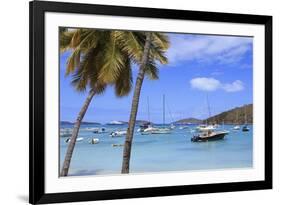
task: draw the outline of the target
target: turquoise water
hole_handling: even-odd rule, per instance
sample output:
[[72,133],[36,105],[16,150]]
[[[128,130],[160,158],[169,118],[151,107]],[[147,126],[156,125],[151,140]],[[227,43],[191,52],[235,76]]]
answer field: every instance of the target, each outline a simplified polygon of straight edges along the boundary
[[[235,168],[245,168],[252,167],[253,163],[253,158],[252,154],[253,142],[252,125],[249,132],[235,131],[232,130],[233,125],[225,125],[224,129],[230,131],[224,140],[194,143],[190,140],[194,133],[190,131],[196,127],[191,125],[189,130],[181,130],[178,125],[172,132],[172,134],[142,135],[135,131],[132,149],[130,168],[131,173],[171,171],[200,170]],[[95,134],[91,131],[85,130],[86,126],[83,125],[78,137],[83,137],[83,141],[77,142],[74,151],[69,171],[69,175],[92,175],[115,174],[119,174],[121,170],[123,147],[112,147],[112,144],[123,144],[126,137],[117,137],[113,138],[109,136],[110,132],[116,130],[125,130],[127,126],[99,126],[106,128],[107,133],[99,134]],[[60,164],[62,165],[67,147],[66,138],[60,137]],[[100,140],[99,144],[89,144],[88,141],[93,137]],[[69,128],[72,126],[63,126],[61,128]]]

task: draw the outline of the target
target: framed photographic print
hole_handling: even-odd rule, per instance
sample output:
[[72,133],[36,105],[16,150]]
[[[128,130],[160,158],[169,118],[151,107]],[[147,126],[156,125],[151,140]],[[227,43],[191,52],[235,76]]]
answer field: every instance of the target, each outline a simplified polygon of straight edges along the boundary
[[160,9],[33,1],[30,5],[30,203],[34,204],[130,198],[250,190],[265,189],[272,189],[272,17],[268,16]]

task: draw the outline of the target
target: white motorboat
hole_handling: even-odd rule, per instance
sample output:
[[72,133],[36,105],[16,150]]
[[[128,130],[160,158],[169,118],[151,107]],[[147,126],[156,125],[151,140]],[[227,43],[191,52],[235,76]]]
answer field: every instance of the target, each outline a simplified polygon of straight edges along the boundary
[[180,130],[189,129],[189,126],[180,126],[179,128]]
[[110,135],[112,137],[121,137],[126,135],[127,133],[127,131],[113,131],[115,132],[111,132]]
[[240,126],[238,125],[237,125],[233,127],[233,130],[240,130]]
[[[76,140],[76,142],[84,141],[82,140],[85,138],[82,137],[78,137]],[[71,138],[68,138],[64,141],[67,143],[71,141]]]
[[151,131],[151,134],[171,134],[171,129],[167,128],[158,128],[155,130]]
[[93,138],[89,140],[89,143],[92,144],[98,144],[99,143],[99,139],[97,138]]

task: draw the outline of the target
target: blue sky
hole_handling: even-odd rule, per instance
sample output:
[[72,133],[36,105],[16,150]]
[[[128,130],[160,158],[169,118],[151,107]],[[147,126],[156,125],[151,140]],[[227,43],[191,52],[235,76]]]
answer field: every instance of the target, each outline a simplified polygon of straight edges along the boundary
[[[212,35],[172,34],[168,34],[170,39],[171,45],[167,53],[169,64],[165,65],[159,65],[160,72],[160,76],[159,80],[150,80],[146,78],[143,83],[137,119],[148,120],[147,105],[147,98],[149,98],[151,122],[162,123],[162,97],[164,93],[166,97],[166,120],[167,122],[184,118],[193,117],[201,119],[208,117],[207,101],[206,99],[208,95],[212,115],[238,106],[253,102],[253,65],[252,61],[253,55],[253,42],[251,37],[216,36]],[[95,96],[84,118],[84,121],[92,121],[104,123],[114,120],[119,120],[128,121],[131,105],[133,90],[128,97],[118,98],[115,97],[113,88],[109,87],[103,95]],[[86,97],[87,93],[77,93],[70,84],[71,76],[65,77],[65,72],[66,62],[70,52],[66,52],[60,55],[60,104],[61,120],[74,121]],[[137,67],[133,65],[134,84],[137,73]]]

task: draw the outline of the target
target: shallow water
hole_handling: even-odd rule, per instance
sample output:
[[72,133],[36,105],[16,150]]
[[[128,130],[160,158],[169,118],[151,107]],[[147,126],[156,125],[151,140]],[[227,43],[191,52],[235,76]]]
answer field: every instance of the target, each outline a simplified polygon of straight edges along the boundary
[[[201,170],[252,167],[253,162],[252,158],[253,138],[252,125],[249,132],[235,131],[232,130],[233,125],[225,125],[224,129],[230,131],[224,140],[205,142],[199,142],[195,143],[190,140],[194,133],[190,131],[196,127],[191,125],[189,129],[181,130],[178,125],[171,134],[143,135],[135,131],[130,164],[130,172],[136,173],[151,172],[172,171]],[[79,136],[85,140],[76,143],[69,171],[69,175],[92,175],[115,174],[119,174],[121,170],[123,147],[112,147],[112,144],[123,144],[126,137],[117,137],[113,138],[109,136],[110,132],[116,130],[125,130],[127,126],[99,126],[106,128],[107,133],[99,134],[95,134],[90,131],[84,129],[91,126],[82,126]],[[66,138],[60,137],[60,164],[62,165],[67,147]],[[88,142],[92,137],[100,139],[99,144],[89,144]],[[70,126],[62,126],[61,129],[72,127]]]

